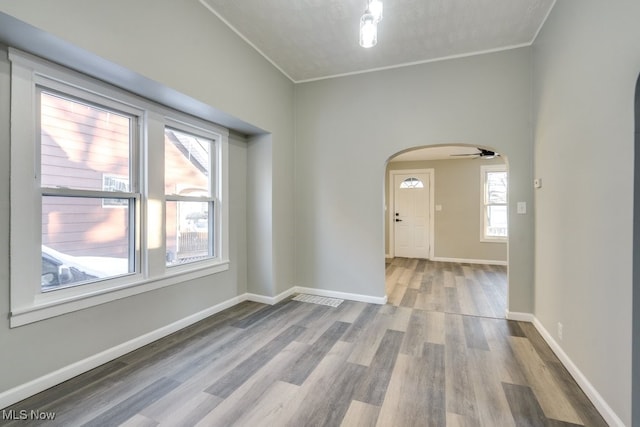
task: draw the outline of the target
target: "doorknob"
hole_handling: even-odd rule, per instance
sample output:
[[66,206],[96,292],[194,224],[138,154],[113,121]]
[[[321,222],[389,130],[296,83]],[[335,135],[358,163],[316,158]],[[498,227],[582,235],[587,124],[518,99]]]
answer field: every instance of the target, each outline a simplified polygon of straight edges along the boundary
[[402,219],[400,219],[396,218],[395,221],[396,222],[402,222]]

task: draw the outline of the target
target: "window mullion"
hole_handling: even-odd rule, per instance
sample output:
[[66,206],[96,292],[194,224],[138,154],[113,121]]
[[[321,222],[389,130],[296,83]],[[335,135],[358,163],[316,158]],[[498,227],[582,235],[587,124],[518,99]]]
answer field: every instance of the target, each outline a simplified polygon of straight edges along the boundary
[[165,242],[165,225],[164,170],[164,116],[154,111],[148,111],[146,115],[146,125],[142,143],[141,167],[144,171],[143,175],[142,190],[145,195],[145,205],[144,214],[145,222],[143,232],[143,245],[146,256],[145,270],[148,277],[158,277],[165,274],[166,249]]

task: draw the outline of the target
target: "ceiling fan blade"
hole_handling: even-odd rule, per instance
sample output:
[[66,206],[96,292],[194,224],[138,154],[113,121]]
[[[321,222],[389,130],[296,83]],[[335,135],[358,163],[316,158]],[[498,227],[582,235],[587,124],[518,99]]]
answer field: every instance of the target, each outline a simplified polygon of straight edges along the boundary
[[481,156],[481,153],[469,153],[465,154],[452,154],[449,156],[458,156],[462,157],[477,156]]
[[489,150],[479,148],[481,157],[492,157],[499,156],[499,153]]

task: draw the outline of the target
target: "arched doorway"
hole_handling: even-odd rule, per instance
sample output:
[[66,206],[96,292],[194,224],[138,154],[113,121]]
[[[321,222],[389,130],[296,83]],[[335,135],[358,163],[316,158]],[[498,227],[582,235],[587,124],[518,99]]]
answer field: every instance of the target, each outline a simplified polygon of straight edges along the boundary
[[507,214],[508,176],[507,159],[490,147],[479,147],[463,145],[441,145],[415,148],[397,153],[388,159],[385,175],[385,215],[386,291],[389,304],[428,310],[489,317],[504,318],[508,305],[507,261],[508,257],[508,218]]

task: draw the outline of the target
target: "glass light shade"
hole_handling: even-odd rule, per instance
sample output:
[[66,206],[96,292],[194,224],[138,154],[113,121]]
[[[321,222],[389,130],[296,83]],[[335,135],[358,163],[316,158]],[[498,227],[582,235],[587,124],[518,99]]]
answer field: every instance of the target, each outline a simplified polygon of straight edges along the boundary
[[360,23],[360,36],[359,41],[361,46],[365,48],[369,48],[375,46],[377,42],[377,25],[374,16],[370,13],[365,13],[362,17]]
[[383,16],[383,4],[381,0],[369,0],[368,7],[369,12],[374,16],[375,23],[376,22],[378,22],[382,20]]

